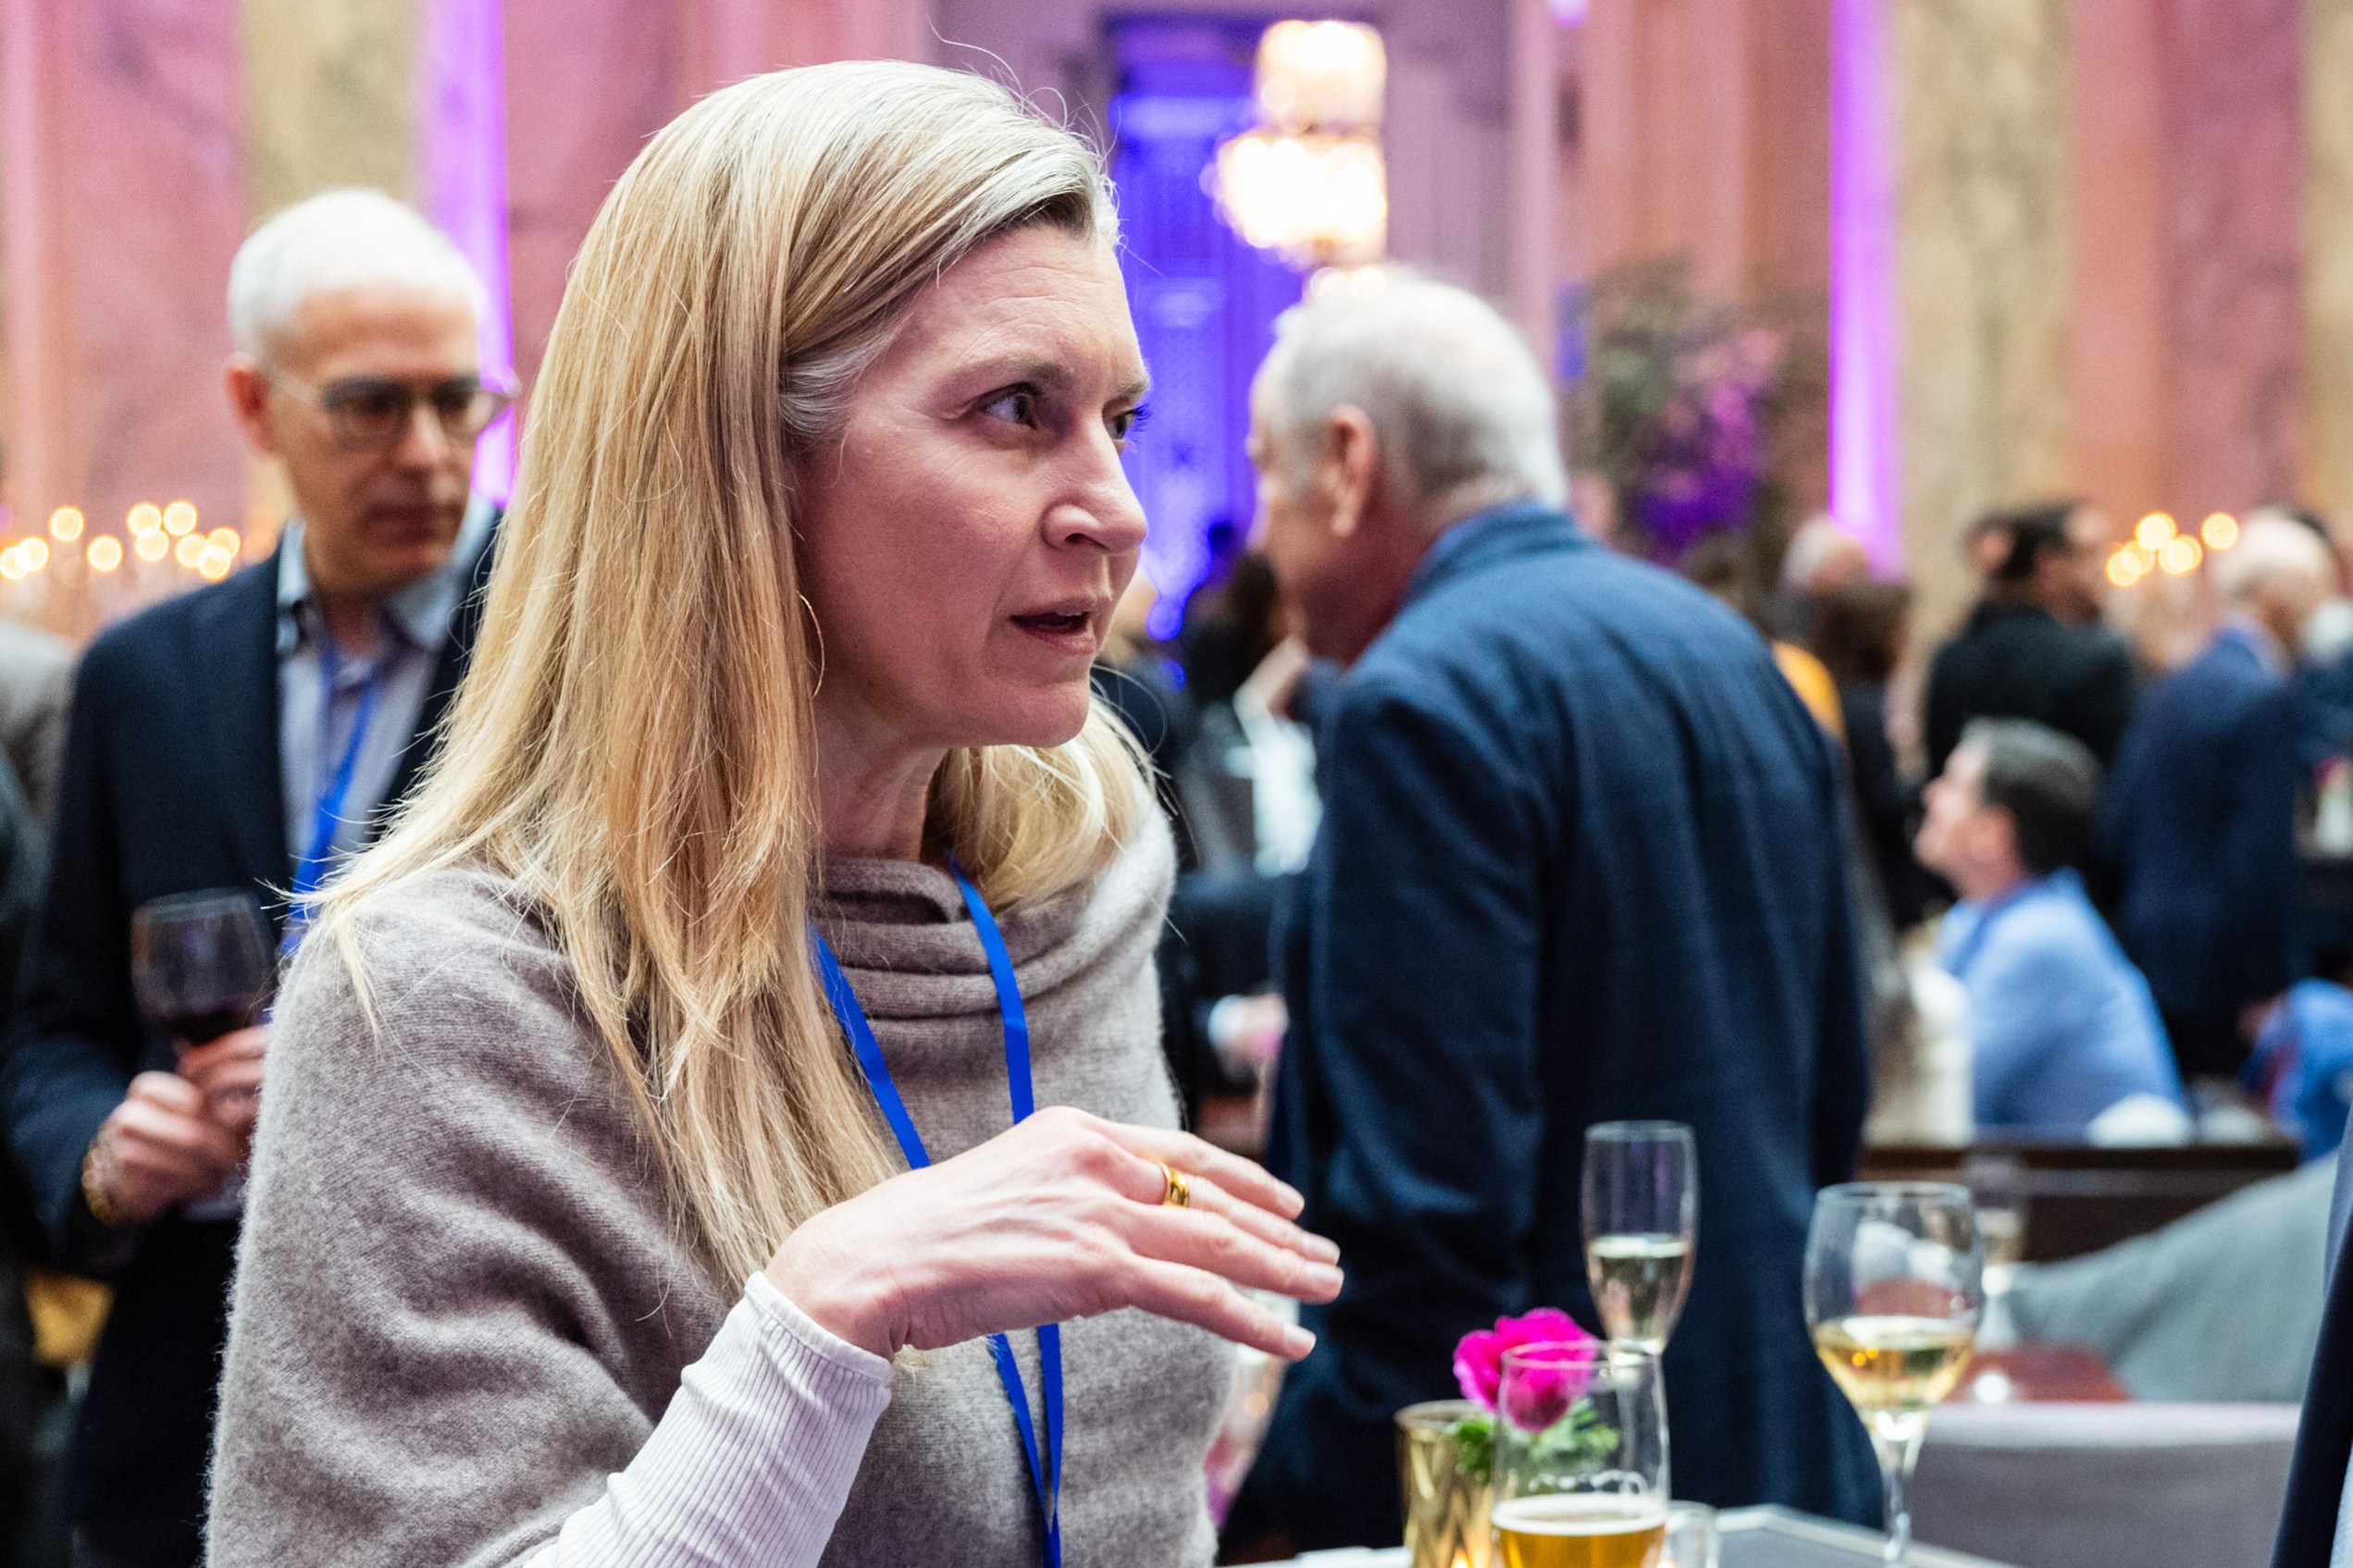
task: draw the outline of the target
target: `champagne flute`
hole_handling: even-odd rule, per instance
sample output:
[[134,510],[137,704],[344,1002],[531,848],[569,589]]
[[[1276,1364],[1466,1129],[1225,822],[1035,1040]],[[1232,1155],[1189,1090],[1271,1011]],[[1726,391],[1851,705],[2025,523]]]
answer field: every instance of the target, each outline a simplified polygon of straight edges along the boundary
[[1698,1199],[1694,1137],[1690,1126],[1673,1121],[1619,1121],[1597,1124],[1586,1133],[1581,1206],[1588,1278],[1598,1314],[1611,1344],[1656,1355],[1664,1351],[1682,1309],[1694,1267]]
[[1505,1353],[1498,1389],[1492,1514],[1497,1568],[1653,1568],[1662,1549],[1668,1518],[1667,1432],[1656,1355],[1584,1340],[1523,1345]]
[[1985,1252],[1984,1288],[1989,1302],[2007,1294],[2023,1257],[2028,1194],[2026,1168],[2016,1155],[1983,1152],[1971,1154],[1963,1167],[1962,1182],[1970,1190]]
[[139,906],[131,919],[130,951],[133,994],[143,1014],[154,1026],[177,1042],[196,1046],[258,1021],[276,975],[269,932],[254,896],[243,890],[217,889],[167,895]]
[[1885,1564],[1901,1568],[1909,1551],[1911,1523],[1906,1489],[1931,1409],[1956,1387],[1971,1353],[1983,1304],[1983,1248],[1968,1191],[1958,1185],[1918,1182],[1861,1182],[1831,1187],[1818,1193],[1808,1239],[1804,1270],[1804,1311],[1818,1356],[1869,1430],[1882,1470],[1888,1527]]

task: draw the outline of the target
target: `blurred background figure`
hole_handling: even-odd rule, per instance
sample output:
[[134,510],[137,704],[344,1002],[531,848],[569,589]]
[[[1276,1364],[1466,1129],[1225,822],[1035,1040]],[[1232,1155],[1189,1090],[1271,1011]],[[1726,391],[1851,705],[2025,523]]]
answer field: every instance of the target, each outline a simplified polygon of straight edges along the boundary
[[75,651],[66,639],[0,617],[0,747],[11,767],[34,828],[44,834],[53,821],[70,706]]
[[2214,569],[2226,619],[2198,660],[2152,686],[2109,781],[2100,833],[2121,881],[2116,930],[2124,947],[2149,980],[2185,1078],[2234,1079],[2245,1063],[2258,1009],[2281,994],[2292,978],[2292,941],[2297,890],[2295,822],[2302,779],[2292,674],[2303,645],[2304,624],[2335,583],[2335,562],[2312,531],[2284,518],[2258,518]]
[[1811,647],[1815,637],[1814,617],[1825,599],[1850,587],[1870,582],[1870,561],[1864,545],[1827,513],[1817,513],[1800,525],[1790,537],[1782,555],[1773,610],[1769,617],[1775,636]]
[[[66,1463],[65,1499],[78,1563],[184,1568],[201,1560],[205,1471],[238,1220],[233,1185],[247,1157],[268,1033],[242,1026],[209,1042],[174,1038],[142,1015],[131,983],[132,911],[172,893],[242,889],[282,932],[291,917],[285,892],[314,889],[341,858],[368,842],[416,776],[467,659],[495,515],[470,489],[476,438],[506,401],[482,382],[477,343],[480,280],[446,238],[388,196],[355,190],[315,197],[262,225],[238,253],[229,289],[236,347],[225,375],[229,401],[254,449],[282,457],[299,511],[273,558],[129,620],[100,637],[81,663],[48,883],[0,1073],[0,1116],[57,1262],[117,1287]],[[191,688],[191,661],[212,677]]]
[[1912,853],[1912,829],[1918,808],[1918,791],[1902,772],[1890,724],[1897,674],[1910,636],[1912,592],[1904,584],[1854,580],[1824,593],[1814,602],[1810,648],[1832,680],[1839,709],[1858,828],[1894,929],[1906,931],[1922,920],[1931,890]]
[[2135,677],[2131,654],[2122,639],[2099,625],[2102,557],[2098,541],[2105,530],[2095,511],[2076,501],[2061,501],[1989,516],[1972,535],[1972,559],[1987,568],[1982,598],[1963,626],[1934,657],[1926,694],[1925,738],[1928,772],[1939,772],[1968,722],[1988,717],[2031,719],[2076,738],[2105,766],[2112,761],[2134,710]]
[[2086,895],[2077,869],[2092,845],[2099,784],[2099,766],[2083,744],[2027,720],[1977,720],[1967,728],[1938,778],[1928,784],[1917,847],[1921,862],[1951,882],[1963,899],[1945,916],[1937,939],[1937,960],[1968,988],[1976,1126],[2068,1138],[2114,1136],[2136,1142],[2181,1142],[2190,1130],[2181,1088],[2149,986],[2123,953]]
[[1472,295],[1431,283],[1401,282],[1368,296],[1319,298],[1288,318],[1254,389],[1252,455],[1260,475],[1265,548],[1313,652],[1346,665],[1319,731],[1323,820],[1283,959],[1292,1030],[1281,1064],[1271,1162],[1308,1195],[1305,1221],[1337,1241],[1350,1262],[1343,1296],[1307,1317],[1320,1342],[1287,1380],[1262,1452],[1227,1526],[1230,1544],[1313,1547],[1393,1540],[1393,1412],[1451,1390],[1450,1354],[1463,1327],[1547,1302],[1590,1309],[1576,1212],[1581,1129],[1610,1117],[1677,1117],[1693,1124],[1708,1188],[1708,1244],[1666,1360],[1678,1492],[1722,1504],[1768,1501],[1864,1517],[1875,1494],[1862,1435],[1813,1356],[1797,1306],[1801,1257],[1814,1189],[1851,1171],[1867,1078],[1832,751],[1749,625],[1669,574],[1608,553],[1558,509],[1566,491],[1544,378],[1509,326]]

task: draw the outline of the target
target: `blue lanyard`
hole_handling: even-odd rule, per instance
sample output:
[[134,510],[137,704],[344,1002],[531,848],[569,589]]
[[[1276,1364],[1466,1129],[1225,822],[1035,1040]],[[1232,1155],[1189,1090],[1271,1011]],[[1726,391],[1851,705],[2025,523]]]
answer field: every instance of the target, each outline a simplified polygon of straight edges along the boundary
[[[1059,1568],[1061,1561],[1059,1512],[1063,1447],[1063,1378],[1058,1324],[1037,1328],[1049,1467],[1043,1463],[1026,1389],[1006,1334],[993,1332],[986,1340],[1016,1421],[1043,1520],[1045,1568]],[[889,1070],[868,1019],[828,944],[811,924],[811,934],[826,995],[838,1022],[851,1040],[861,1068],[911,1170],[930,1164],[928,1154]],[[999,1005],[1013,1121],[1026,1119],[1034,1108],[1028,1025],[1010,958],[999,928],[977,891],[951,857],[948,863],[985,954]]]
[[[296,866],[292,887],[293,899],[280,952],[289,954],[299,942],[307,920],[306,903],[324,881],[345,806],[379,695],[387,659],[380,655],[368,668],[350,735],[341,752],[315,797],[311,828],[305,851]],[[326,762],[340,662],[334,641],[322,618],[319,624],[320,698],[317,739],[320,762]]]

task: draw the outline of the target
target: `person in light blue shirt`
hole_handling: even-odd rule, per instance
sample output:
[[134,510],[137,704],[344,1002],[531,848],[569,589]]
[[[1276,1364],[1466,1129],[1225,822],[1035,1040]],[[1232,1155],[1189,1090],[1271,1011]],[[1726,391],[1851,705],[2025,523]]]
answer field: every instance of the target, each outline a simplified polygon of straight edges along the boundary
[[1967,987],[1977,1124],[2086,1137],[2099,1117],[2137,1096],[2150,1124],[2180,1125],[2184,1101],[2180,1080],[2150,989],[2089,902],[2073,865],[2092,842],[2099,776],[2098,763],[2083,744],[2039,724],[2014,719],[1973,722],[1927,792],[1915,849],[1922,863],[1949,879],[1963,899],[1946,917],[1937,943],[1937,960]]

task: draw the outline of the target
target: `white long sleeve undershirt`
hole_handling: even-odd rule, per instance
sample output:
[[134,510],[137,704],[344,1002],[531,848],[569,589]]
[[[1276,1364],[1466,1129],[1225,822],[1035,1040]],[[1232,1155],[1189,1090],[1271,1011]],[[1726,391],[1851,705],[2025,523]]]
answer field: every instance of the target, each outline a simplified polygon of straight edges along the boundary
[[557,1537],[523,1560],[522,1568],[802,1568],[818,1563],[847,1499],[875,1422],[890,1400],[892,1363],[842,1340],[812,1321],[761,1275],[753,1276],[702,1357],[685,1370],[678,1390],[634,1462],[608,1479],[601,1498],[568,1517]]

